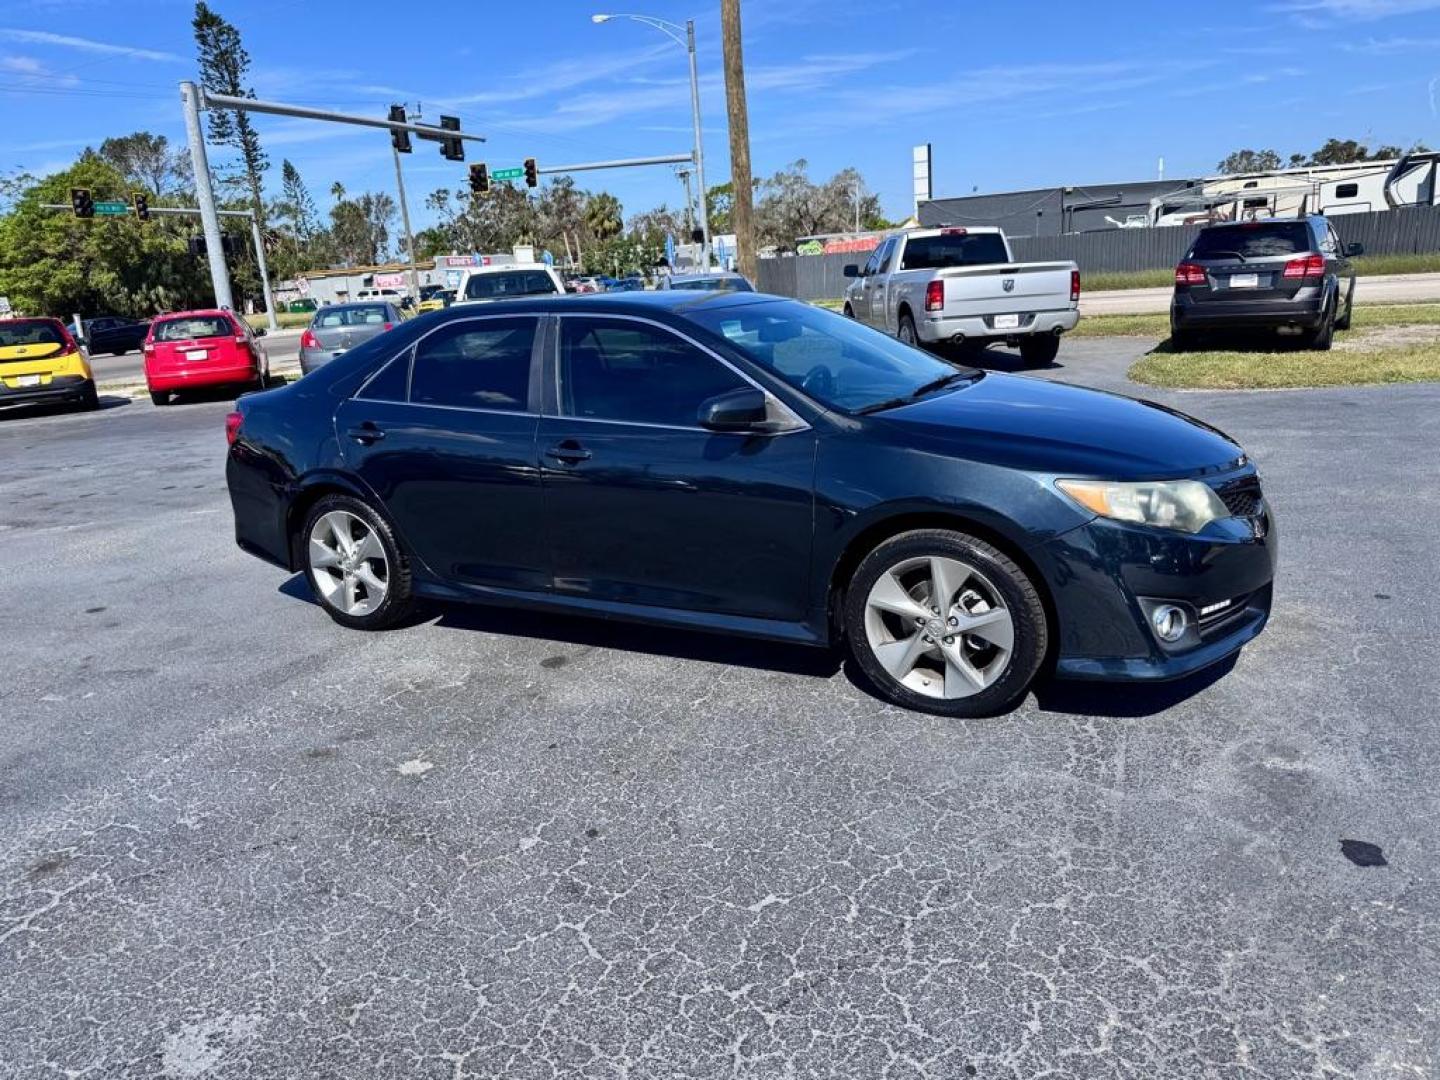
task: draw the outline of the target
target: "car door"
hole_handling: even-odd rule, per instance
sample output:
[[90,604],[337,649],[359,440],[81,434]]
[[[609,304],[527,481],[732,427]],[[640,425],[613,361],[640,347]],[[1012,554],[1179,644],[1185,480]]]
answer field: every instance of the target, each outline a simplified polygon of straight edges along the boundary
[[874,275],[878,266],[880,249],[877,247],[870,255],[852,284],[849,296],[852,315],[856,320],[866,324],[870,324],[870,295],[874,282]]
[[565,314],[559,318],[554,350],[548,350],[547,405],[539,430],[547,536],[557,593],[610,602],[792,621],[804,616],[812,530],[814,433],[796,417],[785,434],[720,433],[698,426],[700,404],[715,395],[756,385],[713,352],[667,326],[638,317]]
[[541,321],[535,314],[454,320],[432,330],[390,362],[336,410],[337,433],[349,466],[382,501],[407,545],[435,575],[451,585],[543,590],[550,585],[548,558],[542,539],[541,494],[535,443],[539,400],[538,355]]
[[884,242],[879,250],[876,269],[869,295],[871,306],[869,324],[879,329],[890,330],[890,321],[887,299],[890,273],[893,268],[895,251],[899,242],[898,238],[892,237]]

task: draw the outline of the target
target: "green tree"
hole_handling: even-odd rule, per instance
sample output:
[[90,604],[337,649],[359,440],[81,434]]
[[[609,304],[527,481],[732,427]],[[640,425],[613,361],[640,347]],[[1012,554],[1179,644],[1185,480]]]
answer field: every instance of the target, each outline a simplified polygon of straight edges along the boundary
[[588,231],[597,240],[602,242],[620,235],[624,228],[622,208],[617,198],[606,191],[591,196],[585,208],[585,220]]
[[201,263],[189,256],[184,243],[186,225],[181,220],[157,218],[143,224],[132,217],[107,217],[81,220],[68,213],[42,209],[41,203],[68,203],[70,187],[88,187],[98,199],[125,197],[128,181],[119,169],[88,150],[72,168],[26,184],[15,196],[8,213],[0,218],[0,294],[8,295],[16,309],[33,314],[56,315],[114,313],[139,316],[200,305],[211,301],[210,285]]
[[1255,150],[1251,149],[1243,149],[1232,152],[1219,162],[1216,168],[1219,173],[1229,175],[1271,171],[1281,168],[1281,156],[1272,149]]
[[283,193],[282,210],[293,226],[296,236],[308,242],[316,230],[319,217],[316,206],[298,170],[290,160],[284,159],[282,163],[282,175]]
[[158,197],[186,194],[194,181],[188,151],[171,147],[167,136],[138,131],[125,136],[107,138],[101,143],[98,153],[99,157],[114,166],[129,183]]
[[[205,90],[230,96],[254,98],[254,90],[245,84],[251,62],[236,28],[211,9],[202,0],[196,4],[192,26],[197,46],[201,81]],[[265,208],[262,194],[264,174],[270,165],[248,113],[212,108],[209,112],[210,136],[218,143],[239,151],[252,207],[263,233],[265,226]]]

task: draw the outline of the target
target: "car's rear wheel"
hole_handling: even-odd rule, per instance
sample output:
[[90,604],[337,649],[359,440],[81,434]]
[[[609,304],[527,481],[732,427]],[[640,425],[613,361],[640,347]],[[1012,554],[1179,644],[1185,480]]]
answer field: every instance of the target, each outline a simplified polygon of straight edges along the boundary
[[409,565],[387,520],[364,502],[348,495],[323,496],[310,510],[303,527],[304,560],[310,582],[320,604],[335,621],[353,629],[376,630],[391,627],[411,613],[414,603]]
[[853,310],[850,304],[846,303],[843,308],[843,316],[852,320],[855,318]]
[[1327,351],[1331,348],[1336,327],[1336,314],[1335,309],[1332,305],[1327,311],[1320,325],[1308,334],[1300,339],[1303,348],[1314,351]]
[[1058,353],[1059,345],[1059,338],[1053,335],[1033,335],[1022,340],[1020,346],[1022,364],[1027,368],[1036,368],[1047,367],[1053,364]]
[[170,401],[171,395],[169,391],[155,391],[151,390],[149,395],[153,405],[157,407],[167,406]]
[[1010,710],[1024,697],[1045,656],[1048,630],[1043,605],[1033,582],[1011,558],[978,538],[956,531],[928,529],[908,532],[885,541],[860,562],[846,590],[844,630],[851,655],[863,673],[886,698],[905,707],[956,717],[992,716]]
[[96,385],[93,380],[84,385],[78,405],[79,409],[83,411],[93,411],[99,408],[98,391]]
[[899,315],[897,334],[900,341],[918,347],[919,341],[913,317],[907,312],[903,312]]

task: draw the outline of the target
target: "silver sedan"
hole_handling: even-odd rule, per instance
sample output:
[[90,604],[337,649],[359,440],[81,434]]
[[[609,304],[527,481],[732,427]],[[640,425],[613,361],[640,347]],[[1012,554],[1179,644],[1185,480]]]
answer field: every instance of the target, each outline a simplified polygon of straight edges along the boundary
[[361,302],[327,306],[316,311],[309,326],[301,337],[299,355],[302,373],[307,374],[350,349],[390,329],[402,321],[399,309],[387,302]]

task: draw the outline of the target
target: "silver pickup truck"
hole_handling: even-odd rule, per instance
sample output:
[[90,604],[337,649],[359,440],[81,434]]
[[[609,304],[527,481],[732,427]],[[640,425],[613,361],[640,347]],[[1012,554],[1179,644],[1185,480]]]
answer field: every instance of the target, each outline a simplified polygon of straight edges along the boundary
[[1074,262],[1015,262],[1003,232],[995,227],[911,229],[885,238],[863,267],[848,264],[843,271],[851,281],[845,292],[844,313],[910,343],[924,346],[1005,343],[1018,345],[1024,365],[1037,368],[1054,362],[1060,335],[1078,325],[1079,271]]

